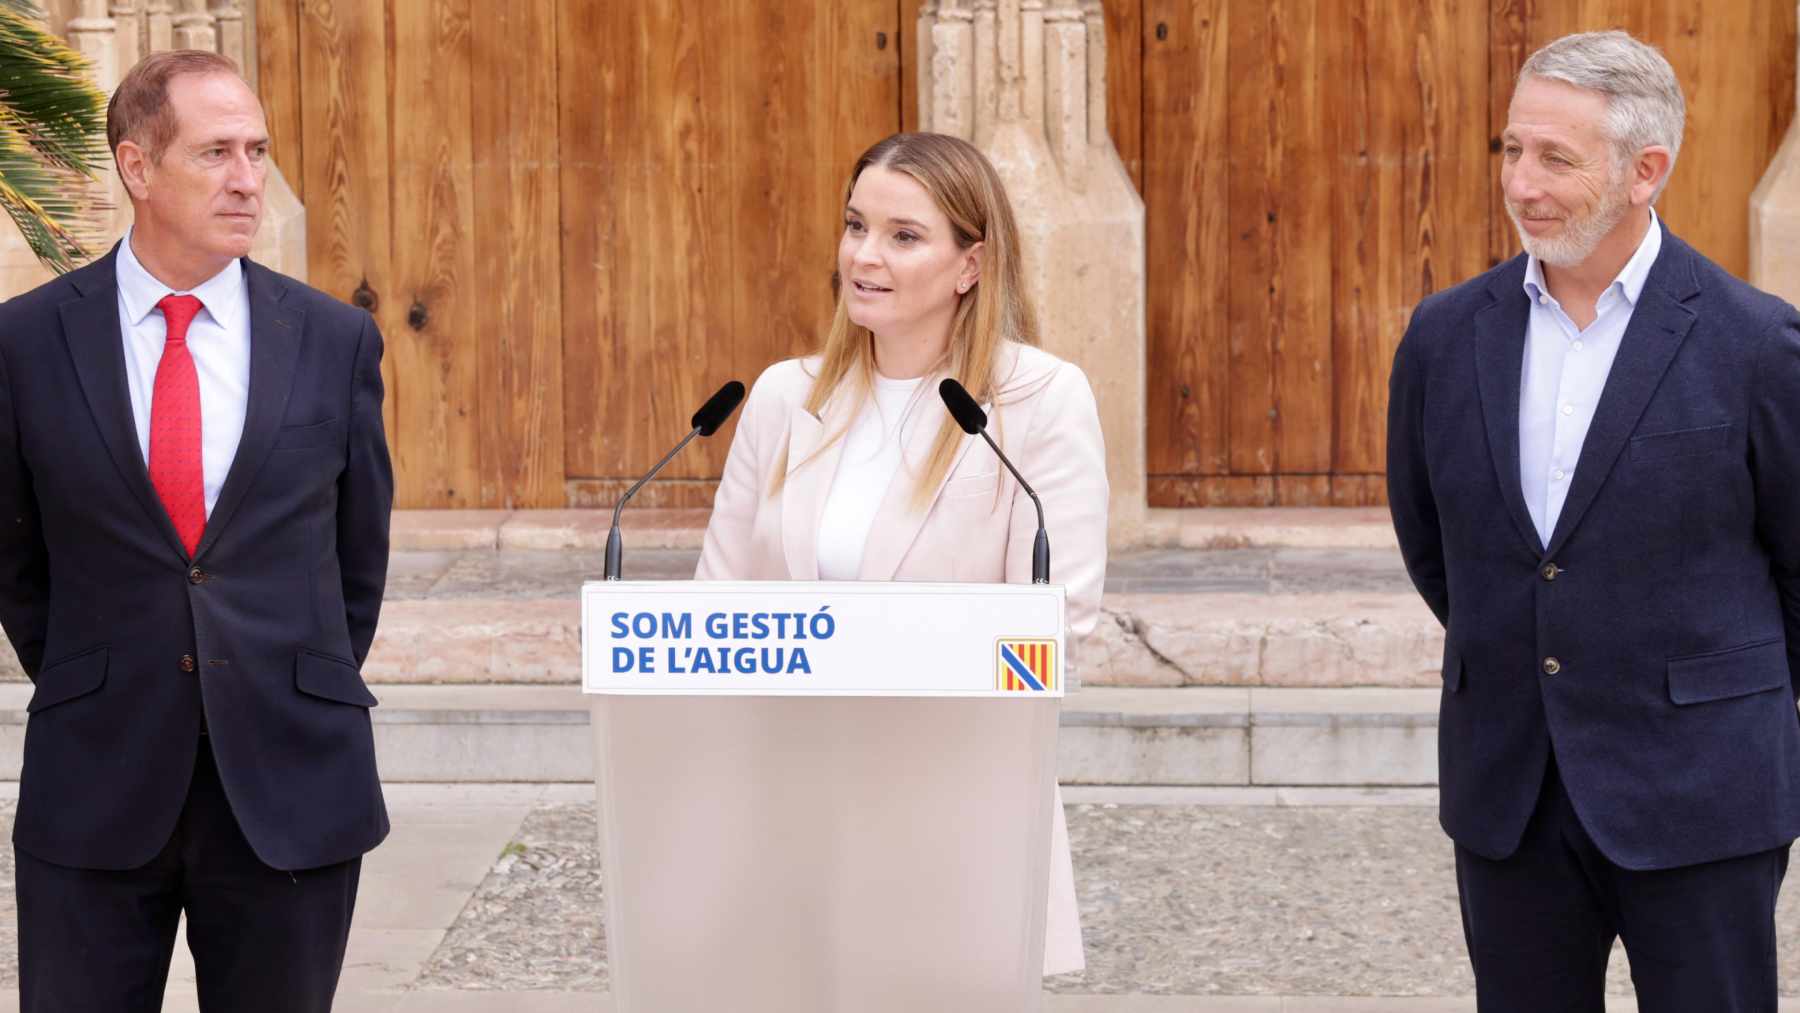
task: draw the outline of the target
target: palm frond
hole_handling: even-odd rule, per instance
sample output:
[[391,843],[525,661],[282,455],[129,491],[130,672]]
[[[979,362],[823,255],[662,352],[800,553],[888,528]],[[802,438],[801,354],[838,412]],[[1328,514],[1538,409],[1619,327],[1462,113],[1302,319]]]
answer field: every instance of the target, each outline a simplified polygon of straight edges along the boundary
[[0,203],[39,259],[60,274],[88,257],[86,238],[97,238],[109,208],[93,182],[108,157],[104,138],[106,97],[88,77],[88,62],[45,28],[41,12],[31,0],[0,0]]

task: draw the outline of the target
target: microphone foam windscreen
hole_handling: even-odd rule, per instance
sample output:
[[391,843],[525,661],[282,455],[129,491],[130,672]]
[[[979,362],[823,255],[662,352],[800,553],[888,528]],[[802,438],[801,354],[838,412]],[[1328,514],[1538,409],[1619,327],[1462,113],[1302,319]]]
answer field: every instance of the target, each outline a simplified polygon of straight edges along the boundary
[[953,378],[946,378],[939,385],[940,395],[953,418],[966,433],[973,435],[983,430],[987,421],[987,417],[978,404],[960,383]]
[[702,437],[710,437],[730,416],[744,398],[746,391],[744,384],[735,380],[725,383],[691,418],[691,427],[699,430]]

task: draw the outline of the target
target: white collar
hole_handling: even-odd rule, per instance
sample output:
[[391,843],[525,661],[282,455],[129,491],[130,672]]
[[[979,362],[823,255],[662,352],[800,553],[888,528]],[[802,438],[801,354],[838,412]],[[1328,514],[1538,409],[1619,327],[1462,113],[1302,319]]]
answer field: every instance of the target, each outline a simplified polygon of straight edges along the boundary
[[[1662,237],[1660,222],[1655,210],[1651,207],[1651,223],[1637,250],[1608,287],[1618,287],[1630,305],[1636,306],[1651,270],[1660,252]],[[1524,283],[1527,295],[1535,302],[1547,289],[1541,263],[1535,255],[1529,255]]]
[[223,328],[229,331],[237,325],[241,294],[244,284],[244,272],[241,259],[234,258],[225,268],[188,292],[174,292],[150,273],[135,256],[131,246],[132,232],[129,228],[120,242],[116,263],[117,280],[127,316],[126,325],[135,328],[154,310],[161,299],[170,294],[191,294],[200,299],[206,312]]

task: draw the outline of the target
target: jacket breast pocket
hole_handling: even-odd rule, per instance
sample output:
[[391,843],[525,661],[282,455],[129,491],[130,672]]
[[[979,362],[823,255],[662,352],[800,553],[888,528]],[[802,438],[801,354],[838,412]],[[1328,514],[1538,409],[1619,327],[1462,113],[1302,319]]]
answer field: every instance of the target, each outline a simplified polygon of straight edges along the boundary
[[306,425],[281,427],[272,450],[293,450],[340,445],[344,442],[343,427],[337,419],[328,419],[320,422]]
[[963,500],[985,495],[991,499],[995,493],[1000,473],[995,471],[978,474],[960,475],[947,481],[940,496],[945,500]]
[[1728,423],[1714,426],[1634,436],[1630,441],[1629,451],[1632,461],[1643,462],[1707,454],[1724,449],[1728,444],[1732,426]]
[[1745,696],[1792,686],[1784,639],[1778,637],[1723,651],[1668,659],[1668,687],[1671,701],[1679,705],[1688,705]]

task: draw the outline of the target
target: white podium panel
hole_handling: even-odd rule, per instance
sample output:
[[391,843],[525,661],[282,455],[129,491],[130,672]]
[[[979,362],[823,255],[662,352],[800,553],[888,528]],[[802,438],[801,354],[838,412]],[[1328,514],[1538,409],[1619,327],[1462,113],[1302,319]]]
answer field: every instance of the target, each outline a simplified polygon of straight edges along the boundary
[[[1062,651],[1062,590],[1046,587],[885,584],[614,584],[584,587],[584,685],[592,693],[609,952],[617,1013],[837,1013],[841,1011],[1032,1011],[1040,1008]],[[745,649],[806,648],[805,670],[726,655],[727,672],[693,672],[689,658]],[[757,639],[757,619],[737,616],[773,615],[836,616],[836,628]]]
[[845,582],[588,582],[583,589],[583,685],[588,693],[937,696],[1005,696],[1021,693],[1063,695],[1064,590],[1061,586]]

